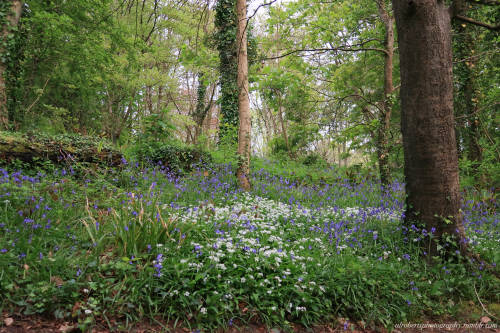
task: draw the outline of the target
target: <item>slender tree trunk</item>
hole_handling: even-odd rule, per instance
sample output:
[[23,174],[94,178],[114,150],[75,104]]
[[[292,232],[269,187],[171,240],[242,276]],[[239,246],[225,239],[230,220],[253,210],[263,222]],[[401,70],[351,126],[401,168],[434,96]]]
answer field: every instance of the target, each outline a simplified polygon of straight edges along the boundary
[[345,157],[346,152],[347,150],[347,146],[346,142],[343,142],[342,147],[342,155],[344,156],[343,160],[344,164],[344,167],[347,167],[348,165],[348,157]]
[[269,116],[272,126],[273,132],[273,136],[275,136],[279,134],[278,125],[276,124],[276,120],[273,114],[272,109],[270,106],[268,109]]
[[[11,12],[7,16],[6,20],[7,24],[2,27],[1,37],[0,44],[0,55],[6,51],[3,46],[3,43],[7,41],[8,36],[10,33],[12,28],[16,27],[18,25],[22,12],[23,2],[19,0],[11,0]],[[0,61],[0,129],[8,129],[8,122],[7,95],[5,78],[6,64],[2,61]]]
[[266,107],[264,100],[262,103],[262,107],[261,109],[258,105],[257,107],[257,111],[259,116],[259,128],[262,128],[263,139],[264,141],[264,145],[268,144],[270,141],[271,136],[270,131],[269,124],[270,124],[267,120],[265,109]]
[[338,163],[340,169],[342,166],[341,150],[341,145],[339,144],[338,143],[337,147]]
[[238,25],[237,36],[238,64],[237,82],[238,84],[238,101],[239,121],[238,144],[239,165],[237,172],[237,176],[241,188],[247,191],[250,190],[251,186],[249,178],[250,172],[251,127],[250,106],[248,91],[249,93],[248,74],[247,38],[246,28],[247,26],[246,11],[246,0],[237,0],[236,4]]
[[283,116],[283,112],[282,101],[281,93],[279,93],[279,95],[278,118],[281,125],[281,128],[283,137],[288,153],[288,154],[291,158],[291,149],[289,143],[286,126]]
[[390,122],[392,111],[391,95],[394,91],[393,80],[393,66],[394,44],[394,19],[387,10],[384,0],[377,0],[377,4],[380,18],[384,24],[385,30],[384,48],[386,52],[384,54],[384,91],[383,100],[381,104],[381,109],[379,113],[379,125],[377,139],[377,151],[380,177],[381,183],[385,185],[389,183],[391,178],[389,163],[389,149],[388,136],[390,128]]
[[[337,147],[338,161],[339,168],[343,167],[342,166],[342,162],[341,153],[342,155],[341,148],[341,142],[337,143]],[[342,131],[342,125],[339,121],[337,124],[337,128],[339,135]]]
[[158,115],[162,110],[163,94],[163,88],[164,87],[160,86],[158,88],[158,93],[157,104],[156,109],[157,107],[157,111]]
[[[475,169],[482,158],[481,148],[479,144],[480,133],[478,108],[477,103],[477,71],[475,67],[478,58],[474,57],[475,45],[475,36],[473,27],[464,27],[461,22],[457,21],[453,25],[455,32],[455,55],[458,60],[454,68],[454,73],[457,81],[456,101],[458,102],[455,108],[455,112],[457,119],[456,123],[457,147],[458,153],[460,158],[463,149],[466,149],[467,157],[474,162]],[[467,16],[467,4],[461,1],[454,1],[456,14]]]
[[[451,36],[451,19],[449,10],[443,0],[393,0],[393,5],[399,40],[402,118],[401,123],[405,161],[405,173],[407,197],[406,223],[422,222],[428,231],[432,230],[439,241],[446,234],[457,236],[461,250],[466,250],[464,229],[460,209],[460,198],[458,164],[454,126]],[[437,254],[437,241],[430,245],[430,254]],[[452,250],[450,245],[447,250]]]
[[[284,109],[282,105],[282,95],[281,91],[276,91],[278,98],[278,111],[277,109],[279,123],[280,121],[282,135],[287,149],[288,154],[291,158],[291,151],[290,147],[286,128],[286,124],[284,120],[283,113]],[[275,37],[277,64],[278,70],[281,70],[281,64],[279,55],[281,52],[281,47],[280,43],[281,39],[280,32],[280,23],[278,22],[276,29]],[[281,12],[281,7],[279,7],[279,8]]]
[[203,73],[199,72],[198,76],[197,99],[197,103],[195,109],[193,117],[195,124],[195,131],[193,143],[196,143],[201,132],[202,125],[206,114],[205,111],[206,110],[205,105],[205,98],[207,86],[203,79]]
[[145,95],[147,108],[148,110],[150,115],[152,115],[154,113],[153,106],[153,98],[152,100],[153,91],[152,86],[147,86],[146,89],[146,97]]
[[[193,119],[195,122],[195,130],[193,143],[197,143],[198,139],[202,132],[203,124],[206,117],[209,112],[212,105],[213,99],[215,92],[215,84],[211,90],[211,94],[210,98],[206,104],[205,98],[207,87],[206,83],[203,80],[203,75],[204,74],[200,73],[198,79],[197,99],[197,103],[193,117]],[[210,87],[207,88],[210,89]]]

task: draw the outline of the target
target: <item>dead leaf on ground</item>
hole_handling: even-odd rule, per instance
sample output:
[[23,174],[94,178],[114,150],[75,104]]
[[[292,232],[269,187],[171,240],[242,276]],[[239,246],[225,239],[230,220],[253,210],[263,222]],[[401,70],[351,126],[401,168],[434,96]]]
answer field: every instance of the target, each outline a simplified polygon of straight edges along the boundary
[[72,315],[75,316],[77,315],[77,311],[81,308],[81,304],[78,302],[76,302],[72,308]]
[[9,318],[4,319],[4,322],[6,326],[11,326],[13,324],[14,320],[14,319],[9,317]]
[[61,287],[64,283],[64,282],[60,277],[56,276],[52,276],[50,279],[51,282],[55,284],[57,285],[55,286]]
[[74,326],[65,324],[64,324],[59,327],[59,331],[64,333],[72,331],[74,328]]

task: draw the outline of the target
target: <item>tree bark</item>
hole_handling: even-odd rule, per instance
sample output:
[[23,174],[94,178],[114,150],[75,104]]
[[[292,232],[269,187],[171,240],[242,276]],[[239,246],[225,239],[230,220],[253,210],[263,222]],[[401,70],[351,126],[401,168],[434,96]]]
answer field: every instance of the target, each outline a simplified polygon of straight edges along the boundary
[[[201,135],[204,121],[212,105],[213,99],[215,92],[215,85],[213,85],[211,91],[211,96],[206,104],[205,98],[207,86],[203,79],[203,73],[199,73],[198,76],[197,101],[196,107],[193,115],[193,119],[195,122],[195,131],[193,141],[196,144],[200,135]],[[210,87],[207,88],[210,90]]]
[[390,182],[391,178],[389,163],[389,149],[388,136],[390,128],[390,122],[392,111],[391,95],[394,91],[393,78],[393,66],[394,44],[394,19],[387,10],[384,0],[377,0],[377,4],[380,18],[384,25],[385,31],[384,48],[386,52],[384,54],[384,91],[379,114],[379,125],[377,139],[377,150],[380,178],[382,184],[386,185]]
[[[7,39],[12,29],[18,25],[22,12],[23,2],[19,0],[11,0],[11,12],[7,15],[6,24],[2,27],[1,40],[2,45]],[[8,118],[7,99],[6,83],[4,75],[5,75],[6,65],[3,61],[0,61],[0,128],[7,129],[9,124]],[[3,54],[6,50],[0,45],[0,54]]]
[[249,178],[250,170],[251,129],[250,106],[248,91],[249,93],[248,72],[247,37],[246,30],[247,25],[246,12],[246,0],[237,0],[236,6],[238,23],[237,38],[238,62],[237,82],[238,84],[238,104],[239,120],[238,143],[239,167],[238,165],[237,176],[241,188],[246,191],[250,190],[251,186]]
[[[406,222],[410,224],[420,220],[428,231],[433,231],[436,239],[443,240],[446,234],[455,236],[461,250],[466,250],[464,229],[460,209],[460,200],[458,162],[454,126],[451,36],[451,18],[449,10],[443,0],[392,0],[399,40],[401,83],[401,98],[402,116],[401,123],[405,161],[405,173],[407,197]],[[431,254],[438,254],[437,241],[429,245]],[[451,250],[452,246],[448,246],[446,250]]]

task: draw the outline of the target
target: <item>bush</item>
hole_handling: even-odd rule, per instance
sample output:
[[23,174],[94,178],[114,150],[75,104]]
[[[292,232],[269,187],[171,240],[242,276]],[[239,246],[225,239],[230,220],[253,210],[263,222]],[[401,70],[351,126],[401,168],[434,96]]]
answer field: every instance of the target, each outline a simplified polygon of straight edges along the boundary
[[302,164],[306,165],[307,166],[317,166],[323,168],[329,167],[328,166],[328,164],[319,154],[311,152],[302,158]]
[[161,164],[167,167],[172,171],[179,173],[191,171],[195,167],[201,165],[211,164],[212,160],[210,154],[198,148],[169,143],[149,143],[137,145],[133,150],[132,154],[138,161],[144,163]]

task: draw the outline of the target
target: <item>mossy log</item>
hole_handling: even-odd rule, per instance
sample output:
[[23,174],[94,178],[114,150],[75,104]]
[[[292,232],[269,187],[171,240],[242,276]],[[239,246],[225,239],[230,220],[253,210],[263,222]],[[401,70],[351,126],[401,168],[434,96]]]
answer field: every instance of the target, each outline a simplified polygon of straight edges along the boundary
[[123,157],[120,151],[115,148],[110,144],[104,141],[92,138],[75,135],[67,135],[49,136],[45,135],[28,133],[24,134],[0,131],[0,163],[5,164],[18,160],[28,163],[50,161],[56,164],[64,164],[66,165],[81,162],[110,166],[119,166]]

